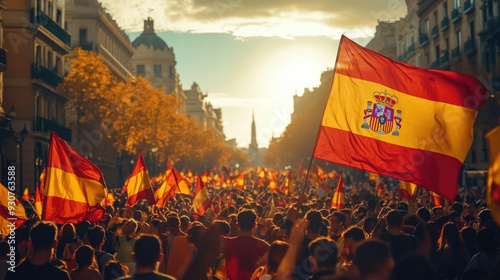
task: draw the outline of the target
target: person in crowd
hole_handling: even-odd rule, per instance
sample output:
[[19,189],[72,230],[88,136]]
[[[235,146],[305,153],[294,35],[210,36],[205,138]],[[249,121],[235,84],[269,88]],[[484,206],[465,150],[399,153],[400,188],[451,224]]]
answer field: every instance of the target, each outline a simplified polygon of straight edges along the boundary
[[104,268],[103,273],[103,280],[115,280],[119,278],[127,275],[128,267],[123,265],[116,261],[112,261],[114,260],[108,262]]
[[325,237],[320,237],[313,240],[309,245],[309,257],[313,273],[309,280],[322,280],[335,275],[335,269],[337,264],[338,250],[336,243],[332,239]]
[[173,215],[168,217],[166,223],[167,232],[169,233],[167,249],[169,256],[166,258],[167,262],[166,271],[160,271],[173,276],[177,278],[181,276],[181,274],[189,263],[194,251],[195,247],[191,242],[189,242],[187,234],[180,230],[180,221],[177,215]]
[[338,241],[340,237],[341,237],[344,230],[345,230],[346,218],[344,214],[340,212],[334,212],[330,217],[329,221],[330,223],[330,238],[334,240],[334,241]]
[[356,272],[354,270],[353,263],[355,255],[355,252],[358,246],[366,239],[366,235],[364,231],[360,228],[355,226],[352,226],[344,232],[343,237],[344,241],[344,245],[343,250],[340,255],[340,267],[343,271],[352,273]]
[[281,241],[275,241],[270,245],[267,260],[267,264],[256,269],[251,278],[251,280],[255,280],[274,279],[278,270],[279,265],[284,257],[289,246],[287,242]]
[[411,253],[404,256],[394,265],[390,279],[393,280],[402,280],[400,279],[409,280],[439,280],[437,272],[435,268],[426,257],[420,254],[415,253]]
[[459,231],[457,225],[451,222],[447,222],[443,227],[438,243],[438,250],[439,260],[438,264],[439,268],[439,272],[442,279],[453,279],[461,277],[467,264],[470,260],[470,256],[461,241]]
[[57,248],[57,239],[56,239],[58,231],[56,226],[54,223],[47,221],[39,221],[31,228],[29,246],[31,247],[32,253],[30,257],[15,268],[15,272],[8,271],[5,278],[7,280],[24,280],[28,279],[33,280],[46,280],[48,276],[52,280],[69,280],[67,271],[60,269],[50,262],[54,249]]
[[135,235],[138,228],[138,225],[136,221],[132,219],[125,221],[122,227],[122,235],[119,235],[117,239],[117,250],[115,256],[116,260],[125,265],[128,266],[130,272],[132,275],[135,271],[135,265],[132,259],[132,254],[134,246],[136,240]]
[[478,271],[483,274],[490,279],[500,279],[500,275],[496,273],[498,273],[498,266],[500,266],[500,242],[498,238],[499,234],[492,229],[488,228],[484,228],[477,233],[477,240],[478,246],[480,251],[472,257],[470,261],[465,268],[464,275],[470,273],[473,271]]
[[358,268],[360,280],[388,280],[390,276],[395,263],[392,257],[390,248],[388,244],[384,242],[376,240],[368,240],[359,245],[355,253],[354,263]]
[[243,210],[237,214],[237,224],[239,228],[239,233],[237,237],[233,238],[225,238],[225,252],[227,271],[229,280],[249,280],[253,273],[260,263],[263,263],[263,256],[269,251],[269,244],[263,240],[257,238],[253,236],[252,232],[256,225],[256,213],[252,210]]
[[94,263],[94,249],[87,245],[82,245],[76,250],[75,255],[75,260],[78,266],[78,267],[72,270],[70,274],[71,280],[101,280],[100,272],[96,269],[91,267]]
[[398,210],[392,210],[387,213],[387,215],[385,219],[387,227],[386,226],[386,231],[375,237],[379,237],[380,239],[389,243],[394,260],[396,261],[406,254],[416,250],[417,248],[417,241],[413,235],[406,234],[402,232],[403,224],[403,217],[402,213]]
[[134,262],[136,263],[136,270],[132,277],[128,277],[118,278],[121,280],[174,280],[177,278],[157,272],[156,273],[157,265],[162,259],[161,245],[160,240],[154,235],[145,234],[140,236],[134,244],[132,257]]
[[67,223],[62,226],[60,233],[56,254],[57,258],[64,261],[67,267],[68,271],[73,270],[77,266],[74,258],[74,254],[80,243],[77,235],[75,226],[71,223]]
[[102,250],[102,247],[104,243],[105,233],[105,229],[98,225],[88,230],[87,239],[90,246],[94,249],[95,253],[95,258],[98,265],[99,271],[102,273],[105,266],[108,262],[114,260],[114,256]]

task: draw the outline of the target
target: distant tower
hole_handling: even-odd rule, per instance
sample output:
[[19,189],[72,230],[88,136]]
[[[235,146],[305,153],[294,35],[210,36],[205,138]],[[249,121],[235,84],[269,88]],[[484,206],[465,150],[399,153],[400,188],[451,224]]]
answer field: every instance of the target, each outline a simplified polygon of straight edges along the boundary
[[259,162],[258,157],[258,146],[256,138],[256,126],[255,124],[254,113],[252,113],[251,135],[251,142],[249,146],[249,153],[250,159],[252,166],[257,166],[258,162]]

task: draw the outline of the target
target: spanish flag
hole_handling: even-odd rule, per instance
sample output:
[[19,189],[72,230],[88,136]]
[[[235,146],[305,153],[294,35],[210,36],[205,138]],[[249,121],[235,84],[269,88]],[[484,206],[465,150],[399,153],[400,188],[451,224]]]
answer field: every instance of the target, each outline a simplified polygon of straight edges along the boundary
[[445,206],[445,203],[444,198],[437,194],[431,191],[430,192],[430,199],[433,206],[441,206],[441,207]]
[[338,210],[343,209],[345,200],[344,188],[343,177],[343,172],[341,172],[339,176],[337,187],[333,195],[330,208],[335,208]]
[[36,213],[37,211],[38,216],[41,220],[42,216],[43,208],[43,196],[44,196],[41,190],[42,189],[37,186],[36,185],[35,198],[35,202],[34,206]]
[[32,197],[29,191],[29,189],[30,188],[26,187],[21,197],[22,200],[26,200],[27,201]]
[[69,145],[52,132],[51,136],[45,186],[45,195],[43,203],[43,219],[54,222],[57,224],[72,223],[76,224],[84,221],[88,221],[92,223],[97,222],[103,219],[105,213],[104,209],[101,205],[105,198],[105,191],[106,185],[102,174],[98,167],[72,149]]
[[193,201],[193,207],[195,216],[199,217],[203,215],[211,206],[211,202],[209,198],[208,192],[204,184],[200,175],[198,173],[197,178],[197,182],[194,196]]
[[498,225],[500,225],[500,143],[500,126],[495,128],[486,135],[488,143],[489,151],[489,159],[490,163],[488,172],[487,193],[487,203],[488,207],[491,211],[493,217]]
[[473,140],[472,130],[478,109],[484,102],[487,91],[486,87],[474,77],[468,75],[445,71],[424,69],[392,60],[382,55],[362,47],[342,35],[336,63],[333,81],[316,142],[314,157],[409,182],[440,194],[449,200],[454,201],[458,188],[459,171]]
[[155,200],[155,204],[160,207],[164,207],[166,202],[167,202],[168,198],[173,197],[175,193],[174,191],[176,186],[176,181],[174,176],[172,172],[172,168],[170,164],[171,163],[167,163],[167,168],[165,174],[166,178],[162,183],[156,190],[154,193]]
[[147,170],[143,159],[142,152],[139,152],[138,158],[135,166],[131,174],[125,183],[124,187],[127,191],[128,197],[127,205],[133,205],[137,202],[142,199],[146,199],[149,205],[153,205],[155,202],[153,191],[150,182]]
[[417,194],[417,185],[415,185],[415,184],[402,181],[399,181],[399,188],[400,196],[409,200],[415,199],[415,198]]
[[244,189],[245,187],[245,173],[240,173],[236,179],[235,188],[238,189]]
[[2,236],[6,236],[19,227],[24,224],[27,219],[24,207],[23,206],[20,201],[16,198],[15,194],[8,189],[0,183],[0,233]]
[[40,185],[40,189],[43,195],[44,193],[45,195],[45,189],[46,173],[46,168],[44,168],[39,177]]

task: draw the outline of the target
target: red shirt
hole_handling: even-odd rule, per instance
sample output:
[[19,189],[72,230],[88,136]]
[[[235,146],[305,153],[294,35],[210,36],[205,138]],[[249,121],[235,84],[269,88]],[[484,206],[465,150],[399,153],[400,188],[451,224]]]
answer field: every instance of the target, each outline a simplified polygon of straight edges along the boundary
[[257,261],[269,251],[269,244],[263,240],[250,236],[237,236],[239,237],[225,239],[225,247],[226,265],[228,280],[250,280],[253,273],[258,267]]

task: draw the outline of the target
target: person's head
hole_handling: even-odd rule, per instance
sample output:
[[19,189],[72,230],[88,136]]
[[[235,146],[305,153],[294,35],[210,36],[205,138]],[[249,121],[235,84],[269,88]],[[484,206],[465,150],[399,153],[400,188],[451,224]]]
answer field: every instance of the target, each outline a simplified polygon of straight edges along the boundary
[[454,222],[452,223],[459,224],[461,221],[461,217],[460,213],[456,212],[457,211],[452,211],[451,213],[450,211],[449,218],[450,222]]
[[195,225],[194,225],[188,230],[187,235],[188,241],[195,245],[196,248],[198,248],[201,236],[206,230],[205,226],[204,226],[201,224],[197,224]]
[[436,220],[443,216],[444,216],[444,211],[443,207],[439,206],[436,206],[432,208],[432,220]]
[[451,207],[453,210],[453,211],[457,212],[461,215],[464,209],[464,207],[462,203],[457,201],[455,201],[451,206]]
[[308,226],[307,231],[311,233],[319,233],[319,231],[322,225],[322,216],[320,212],[316,210],[311,210],[307,212],[306,217],[309,223]]
[[94,249],[87,245],[82,245],[76,250],[75,255],[75,260],[78,265],[79,268],[87,267],[91,265],[93,263],[94,253]]
[[390,228],[401,227],[403,222],[403,216],[399,210],[392,210],[388,212],[386,217],[387,219],[387,224],[388,228]]
[[56,226],[53,222],[47,221],[39,221],[31,228],[30,235],[30,241],[34,252],[45,251],[50,250],[55,247],[56,247],[57,243],[56,237],[58,231]]
[[104,269],[103,274],[103,280],[114,280],[126,275],[126,267],[118,262],[116,261],[113,260],[109,261]]
[[269,250],[267,264],[267,273],[270,274],[276,273],[280,264],[284,257],[289,246],[288,243],[281,241],[275,241],[270,245]]
[[429,222],[431,218],[431,214],[427,208],[423,207],[422,207],[417,210],[417,215],[425,221]]
[[492,220],[491,211],[488,209],[484,209],[478,214],[479,222],[479,227],[480,229],[484,227],[484,226],[488,221]]
[[443,249],[449,247],[453,248],[457,248],[461,243],[461,241],[458,228],[454,223],[448,222],[442,228],[440,237],[438,240],[438,249]]
[[190,223],[190,220],[188,216],[184,215],[180,217],[180,226],[183,231],[187,231],[189,227]]
[[212,223],[215,225],[219,227],[219,232],[220,230],[221,235],[226,236],[228,236],[229,235],[231,230],[230,226],[228,222],[223,220],[216,220]]
[[134,245],[134,251],[132,256],[138,267],[155,269],[156,263],[160,261],[163,256],[161,252],[161,244],[160,240],[155,235],[145,234],[140,236],[137,240]]
[[388,279],[394,265],[394,261],[391,254],[391,250],[388,244],[377,240],[368,240],[359,245],[355,253],[354,263],[357,267],[359,271],[361,278],[365,278]]
[[413,253],[403,256],[403,257],[395,263],[394,267],[392,271],[391,280],[398,280],[402,279],[409,280],[418,280],[422,279],[429,280],[435,280],[439,279],[436,271],[426,258],[422,255]]
[[105,232],[103,227],[99,226],[96,226],[88,230],[87,237],[89,245],[95,248],[103,244],[104,242]]
[[133,219],[139,222],[142,220],[142,214],[141,210],[134,210],[133,213]]
[[497,250],[499,246],[499,243],[496,237],[495,231],[489,228],[483,228],[478,232],[476,237],[479,248],[482,252],[493,252]]
[[372,198],[367,201],[367,209],[368,211],[372,211],[372,212],[376,210],[377,203],[375,199]]
[[332,232],[340,232],[345,228],[346,218],[344,214],[340,212],[334,212],[331,216],[329,221],[330,223],[330,228]]
[[167,231],[173,232],[177,232],[179,230],[180,222],[179,217],[178,219],[177,215],[173,215],[169,217],[168,217],[166,221]]
[[239,227],[242,232],[248,232],[252,230],[256,224],[256,215],[254,211],[250,210],[246,209],[248,210],[243,210],[238,213],[237,218],[237,222]]
[[137,222],[135,220],[131,219],[126,221],[125,221],[122,227],[122,231],[123,235],[128,236],[133,236],[137,230],[138,226]]
[[371,233],[374,229],[377,223],[377,219],[374,217],[369,216],[369,217],[366,218],[363,223],[363,230],[367,233]]
[[66,223],[61,227],[60,234],[61,237],[64,238],[70,239],[71,238],[76,238],[76,231],[75,226],[71,223]]
[[308,247],[309,251],[309,259],[314,272],[320,269],[334,269],[337,263],[338,248],[335,242],[331,239],[327,237],[319,237],[310,242]]
[[355,252],[358,247],[365,239],[365,235],[364,231],[360,228],[355,226],[352,226],[344,232],[343,236],[344,238],[344,250],[347,256],[351,259],[355,258],[354,257]]

